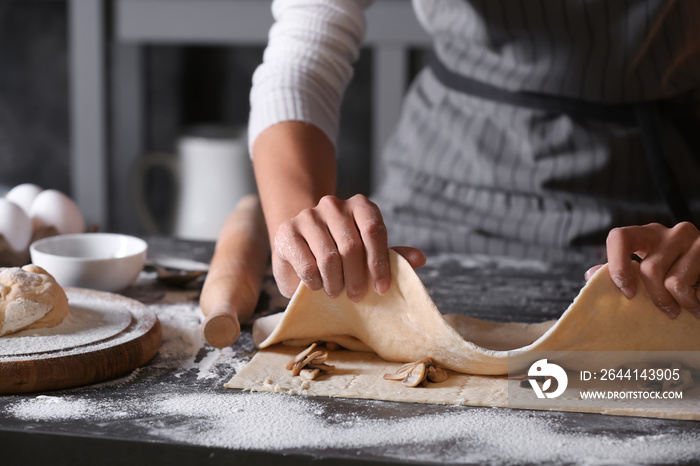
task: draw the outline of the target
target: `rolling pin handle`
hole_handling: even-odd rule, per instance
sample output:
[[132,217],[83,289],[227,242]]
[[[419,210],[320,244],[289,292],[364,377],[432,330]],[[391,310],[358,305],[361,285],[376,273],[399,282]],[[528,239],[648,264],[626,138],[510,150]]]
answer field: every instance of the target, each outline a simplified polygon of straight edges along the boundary
[[209,345],[216,348],[224,348],[233,345],[237,340],[240,334],[240,324],[236,316],[227,310],[218,310],[208,315],[202,324],[202,335]]
[[210,269],[204,284],[200,298],[200,306],[205,318],[201,327],[202,334],[208,344],[217,348],[223,348],[234,344],[240,335],[240,324],[246,322],[254,312],[261,290],[262,283],[269,257],[269,247],[267,231],[261,205],[257,196],[251,195],[241,199],[236,208],[227,219],[217,242]]

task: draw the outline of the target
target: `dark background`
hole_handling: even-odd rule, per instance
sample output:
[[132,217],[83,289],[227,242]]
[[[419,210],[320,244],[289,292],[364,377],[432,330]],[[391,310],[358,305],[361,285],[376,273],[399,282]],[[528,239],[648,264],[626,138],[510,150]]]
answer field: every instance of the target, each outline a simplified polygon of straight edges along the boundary
[[[58,189],[70,195],[69,76],[67,49],[67,7],[63,1],[0,0],[0,194],[18,183],[31,182],[46,188]],[[152,46],[148,48],[146,55],[148,120],[146,129],[148,150],[172,152],[177,135],[193,124],[205,123],[246,124],[249,110],[248,95],[252,73],[262,58],[262,48]],[[355,67],[355,76],[346,94],[341,117],[341,133],[338,143],[339,171],[339,195],[344,196],[369,191],[371,137],[370,116],[371,52],[365,49]],[[153,194],[165,200],[169,197],[167,181],[154,177]]]
[[53,188],[69,192],[69,136],[66,8],[63,2],[27,2],[0,0],[0,185],[12,186],[24,182],[32,182],[47,188]]

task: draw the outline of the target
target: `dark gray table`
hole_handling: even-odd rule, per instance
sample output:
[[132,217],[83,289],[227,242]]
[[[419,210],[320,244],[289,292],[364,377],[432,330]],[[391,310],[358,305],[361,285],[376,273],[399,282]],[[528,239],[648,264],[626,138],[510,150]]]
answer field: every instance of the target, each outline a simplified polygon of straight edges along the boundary
[[[204,345],[198,333],[198,283],[184,290],[166,289],[144,273],[139,282],[123,293],[154,307],[164,327],[163,348],[150,364],[125,377],[92,386],[46,393],[0,397],[0,456],[3,464],[171,464],[330,464],[369,463],[526,464],[542,463],[573,464],[687,464],[700,463],[700,423],[571,413],[428,405],[360,400],[296,397],[279,394],[248,393],[225,389],[223,385],[255,352],[248,326],[234,347],[218,351]],[[493,320],[534,322],[554,318],[564,311],[583,284],[583,267],[489,260],[484,258],[445,255],[433,257],[419,273],[440,309]],[[151,252],[208,261],[213,251],[213,244],[176,241],[168,238],[150,238]],[[284,305],[269,278],[259,307],[268,311],[281,309]]]

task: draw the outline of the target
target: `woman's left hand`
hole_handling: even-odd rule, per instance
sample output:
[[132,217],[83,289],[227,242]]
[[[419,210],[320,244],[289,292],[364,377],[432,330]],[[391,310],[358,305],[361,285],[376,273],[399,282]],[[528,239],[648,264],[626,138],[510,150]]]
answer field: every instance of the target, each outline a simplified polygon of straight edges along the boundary
[[[659,224],[653,224],[615,228],[609,234],[606,242],[609,272],[613,281],[628,299],[632,299],[638,290],[632,270],[631,256],[635,254],[642,259],[640,266],[640,276],[654,304],[671,318],[676,318],[683,308],[700,318],[700,292],[697,288],[700,278],[700,233],[694,225],[688,222],[682,222],[670,229]],[[601,266],[595,266],[586,273],[587,280]]]

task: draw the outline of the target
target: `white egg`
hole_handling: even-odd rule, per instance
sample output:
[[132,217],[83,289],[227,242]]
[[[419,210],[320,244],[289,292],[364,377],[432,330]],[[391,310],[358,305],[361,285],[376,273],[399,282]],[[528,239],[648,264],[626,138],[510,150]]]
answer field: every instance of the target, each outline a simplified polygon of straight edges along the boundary
[[76,204],[66,195],[56,190],[44,190],[35,199],[31,207],[30,216],[34,223],[34,228],[37,229],[48,226],[53,226],[60,234],[81,233],[85,231],[85,223],[82,215]]
[[42,190],[39,186],[29,183],[25,183],[16,186],[9,191],[5,196],[6,199],[21,207],[27,215],[30,215],[31,206],[33,202]]
[[0,197],[0,233],[13,250],[18,251],[24,251],[28,247],[32,234],[32,222],[28,216],[21,207],[6,199]]

